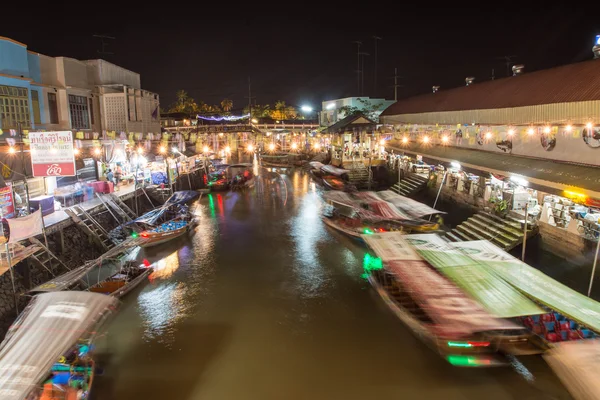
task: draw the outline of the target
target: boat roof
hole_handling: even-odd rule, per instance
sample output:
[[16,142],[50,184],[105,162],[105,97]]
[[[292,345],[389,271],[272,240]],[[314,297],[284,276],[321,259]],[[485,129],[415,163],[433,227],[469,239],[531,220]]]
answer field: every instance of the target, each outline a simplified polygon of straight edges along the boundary
[[349,170],[345,169],[338,168],[332,165],[321,165],[321,170],[326,173],[337,176],[340,176],[349,172],[351,172]]
[[487,310],[497,316],[505,318],[541,314],[546,313],[543,309],[497,275],[456,248],[451,246],[436,234],[415,234],[406,236],[406,241],[425,259],[435,268],[455,283],[476,300]]
[[[390,232],[362,235],[363,239],[383,261],[385,269],[396,276],[411,294],[413,298],[434,322],[437,333],[449,336],[466,336],[478,332],[494,330],[517,329],[517,325],[509,321],[496,318],[485,310],[449,280],[434,270],[407,242],[404,235],[398,232]],[[447,306],[452,303],[452,307]]]
[[600,379],[598,379],[598,373],[600,357],[600,341],[596,339],[571,341],[555,344],[551,350],[543,355],[544,358],[569,391],[574,398],[578,400],[585,400],[598,399],[600,395]]
[[11,327],[0,347],[0,398],[4,400],[23,400],[47,376],[53,364],[81,338],[91,338],[95,330],[118,302],[115,298],[101,294],[73,291],[58,292],[41,294],[35,297]]
[[413,218],[421,218],[425,216],[439,214],[446,214],[444,212],[437,210],[425,204],[404,196],[402,196],[390,190],[380,191],[375,194],[381,199],[389,202],[393,204],[402,211]]
[[509,254],[488,241],[475,241],[451,243],[453,247],[460,250],[488,270],[504,280],[530,298],[597,332],[600,332],[600,303],[566,286]]

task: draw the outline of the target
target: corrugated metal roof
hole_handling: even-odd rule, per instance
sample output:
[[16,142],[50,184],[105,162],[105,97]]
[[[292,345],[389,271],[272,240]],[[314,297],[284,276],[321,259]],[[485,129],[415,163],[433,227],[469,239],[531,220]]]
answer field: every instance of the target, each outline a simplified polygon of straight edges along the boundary
[[600,100],[600,59],[587,61],[529,73],[525,72],[521,75],[479,83],[475,82],[471,85],[413,97],[401,100],[387,108],[381,115],[386,116],[432,112],[474,110],[520,107],[547,104]]

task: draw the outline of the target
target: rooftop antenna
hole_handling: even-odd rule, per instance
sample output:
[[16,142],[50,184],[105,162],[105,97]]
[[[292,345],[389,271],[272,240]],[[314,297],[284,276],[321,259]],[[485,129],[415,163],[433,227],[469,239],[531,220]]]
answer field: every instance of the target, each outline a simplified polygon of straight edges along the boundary
[[115,53],[105,51],[107,45],[108,47],[108,43],[106,42],[107,38],[109,40],[114,40],[117,38],[105,35],[93,35],[93,37],[100,38],[101,42],[101,50],[97,50],[98,54],[103,55],[111,55]]
[[491,80],[495,80],[495,69],[492,69],[491,74]]
[[377,83],[378,63],[378,48],[377,44],[379,40],[382,40],[382,38],[375,35],[371,37],[374,39],[374,69],[374,85],[373,96],[377,98]]
[[396,67],[394,70],[394,77],[393,75],[394,81],[394,85],[391,86],[394,88],[394,100],[397,101],[397,91],[398,87],[403,87],[403,85],[399,85],[398,82],[398,78],[403,78],[400,76],[398,76],[397,69]]
[[515,55],[504,55],[506,56],[497,57],[497,59],[500,59],[505,61],[506,67],[507,77],[511,76],[511,67],[512,59],[518,57]]
[[366,56],[370,56],[370,54],[365,52],[361,52],[360,51],[359,56],[361,56],[362,62],[361,75],[361,79],[360,96],[363,96],[364,94],[364,57]]
[[361,63],[360,48],[363,42],[359,41],[353,41],[352,43],[358,44],[357,45],[357,71],[356,69],[357,77],[357,91],[358,95],[360,95],[361,83]]

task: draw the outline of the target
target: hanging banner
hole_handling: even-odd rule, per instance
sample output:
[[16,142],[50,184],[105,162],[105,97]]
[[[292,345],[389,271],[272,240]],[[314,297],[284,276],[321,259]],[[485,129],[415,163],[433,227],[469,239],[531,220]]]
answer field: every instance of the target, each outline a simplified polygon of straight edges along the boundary
[[7,220],[9,227],[9,243],[15,243],[22,240],[38,235],[42,233],[43,225],[41,209],[25,217],[9,219]]
[[12,184],[8,183],[6,187],[0,188],[0,207],[2,207],[2,216],[5,218],[11,218],[15,216],[14,208],[14,204],[12,190]]
[[71,131],[62,131],[58,132],[29,132],[33,176],[37,177],[56,176],[73,176],[76,174],[74,153],[73,148],[73,136]]

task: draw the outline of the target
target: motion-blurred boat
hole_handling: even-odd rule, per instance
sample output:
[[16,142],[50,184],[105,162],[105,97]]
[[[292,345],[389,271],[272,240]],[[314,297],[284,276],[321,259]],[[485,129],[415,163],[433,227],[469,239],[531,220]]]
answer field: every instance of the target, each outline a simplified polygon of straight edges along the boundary
[[125,263],[121,269],[116,273],[92,286],[87,289],[91,292],[106,294],[118,298],[120,298],[128,293],[138,285],[144,281],[153,271],[153,267],[143,264],[139,265],[138,263],[131,261]]

